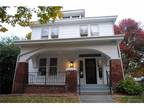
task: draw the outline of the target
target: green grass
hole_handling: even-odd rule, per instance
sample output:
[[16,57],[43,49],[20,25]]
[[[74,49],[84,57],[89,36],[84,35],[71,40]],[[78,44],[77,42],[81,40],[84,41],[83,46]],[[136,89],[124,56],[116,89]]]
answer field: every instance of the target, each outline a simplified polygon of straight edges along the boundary
[[0,96],[0,103],[78,103],[79,101],[79,97],[77,96],[56,96],[58,97],[54,96],[56,97],[48,96]]
[[124,96],[123,97],[122,96],[120,100],[122,101],[120,102],[131,103],[144,103],[144,96]]
[[113,99],[116,100],[117,103],[144,103],[144,96],[117,96]]

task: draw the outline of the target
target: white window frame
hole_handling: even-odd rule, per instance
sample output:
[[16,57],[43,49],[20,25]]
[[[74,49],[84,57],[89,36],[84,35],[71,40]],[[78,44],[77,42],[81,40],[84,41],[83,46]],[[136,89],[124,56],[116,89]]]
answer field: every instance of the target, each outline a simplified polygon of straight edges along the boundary
[[[51,27],[51,39],[58,38],[59,38],[59,27],[57,26],[58,27],[55,26],[53,27]],[[58,30],[56,31],[56,35],[54,32],[54,35],[52,34],[54,29]]]
[[[80,36],[83,37],[87,37],[88,35],[88,24],[84,24],[86,25],[80,25]],[[81,29],[85,26],[87,28],[86,33],[84,32],[85,33],[81,33]],[[85,30],[84,29],[84,31],[85,31]]]
[[50,30],[49,31],[49,27],[42,27],[41,32],[41,38],[44,39],[48,39]]
[[[98,24],[92,24],[90,25],[90,34],[91,34],[91,36],[99,36],[99,25]],[[94,28],[97,29],[94,31]],[[97,28],[96,27],[97,27]],[[93,31],[94,31],[94,32]]]

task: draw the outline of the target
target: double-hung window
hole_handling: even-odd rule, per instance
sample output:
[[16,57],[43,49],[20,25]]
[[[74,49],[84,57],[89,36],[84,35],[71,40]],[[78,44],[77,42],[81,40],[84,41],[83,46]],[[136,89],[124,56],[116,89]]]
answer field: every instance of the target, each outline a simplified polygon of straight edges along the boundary
[[57,75],[57,58],[50,58],[49,71],[49,75]]
[[91,36],[99,36],[99,34],[98,25],[91,25]]
[[42,33],[41,38],[43,39],[47,39],[49,34],[49,30],[48,27],[43,27],[42,29]]
[[81,25],[80,28],[80,36],[82,37],[85,36],[83,37],[88,36],[88,26],[86,25]]
[[58,27],[52,27],[51,34],[51,38],[58,38]]
[[39,60],[39,70],[38,74],[41,75],[46,75],[46,69],[47,59],[46,58],[42,58],[40,59]]

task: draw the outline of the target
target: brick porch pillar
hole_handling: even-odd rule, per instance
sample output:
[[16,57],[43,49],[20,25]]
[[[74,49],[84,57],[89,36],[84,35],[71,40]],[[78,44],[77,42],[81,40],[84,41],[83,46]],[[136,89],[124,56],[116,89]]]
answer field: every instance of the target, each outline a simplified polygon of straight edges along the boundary
[[67,88],[67,92],[76,93],[77,93],[77,71],[75,70],[67,70],[66,73],[66,82]]
[[17,68],[15,74],[12,88],[12,93],[23,93],[24,91],[25,82],[26,83],[27,83],[28,69],[28,63],[24,62],[18,62]]
[[110,76],[112,87],[114,90],[117,85],[119,81],[124,79],[123,73],[123,69],[122,64],[120,59],[114,59],[110,60]]

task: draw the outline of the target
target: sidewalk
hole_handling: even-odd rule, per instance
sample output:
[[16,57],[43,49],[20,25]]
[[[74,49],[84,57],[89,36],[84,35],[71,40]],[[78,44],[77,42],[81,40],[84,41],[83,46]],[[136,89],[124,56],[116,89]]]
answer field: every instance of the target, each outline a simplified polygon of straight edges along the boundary
[[83,103],[113,103],[112,96],[113,95],[80,95],[80,102]]

